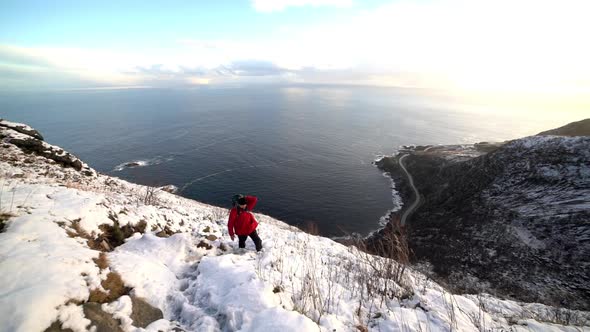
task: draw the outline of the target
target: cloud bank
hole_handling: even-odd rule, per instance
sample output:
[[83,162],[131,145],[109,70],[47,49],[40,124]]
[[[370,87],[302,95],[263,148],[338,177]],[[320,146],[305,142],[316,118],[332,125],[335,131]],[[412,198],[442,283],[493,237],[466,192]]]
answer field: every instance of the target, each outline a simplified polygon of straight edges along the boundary
[[[567,1],[479,1],[441,0],[422,2],[399,1],[360,13],[345,22],[325,22],[309,26],[285,25],[277,28],[277,32],[249,40],[204,40],[187,38],[179,39],[174,48],[141,51],[37,47],[22,47],[15,45],[0,45],[0,88],[69,88],[119,86],[146,86],[165,87],[262,82],[289,83],[351,84],[468,90],[479,91],[590,95],[590,44],[585,42],[590,26],[585,14],[590,12],[590,2],[577,0]],[[270,12],[294,6],[348,6],[350,1],[286,1],[253,1],[253,6],[258,10]]]
[[322,6],[339,7],[341,8],[346,7],[350,7],[354,4],[352,0],[253,0],[252,4],[255,9],[260,12],[266,12],[268,13],[278,11],[283,11],[289,7],[301,7],[305,6],[318,7]]

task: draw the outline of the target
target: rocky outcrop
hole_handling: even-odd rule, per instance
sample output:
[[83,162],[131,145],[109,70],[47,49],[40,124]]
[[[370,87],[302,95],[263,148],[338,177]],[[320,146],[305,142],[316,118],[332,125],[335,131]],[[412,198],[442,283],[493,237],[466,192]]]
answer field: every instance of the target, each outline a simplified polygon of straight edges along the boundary
[[46,332],[74,332],[74,331],[68,328],[63,328],[61,322],[57,321],[54,321],[48,328],[43,331]]
[[15,131],[32,137],[39,140],[44,140],[43,136],[36,130],[27,125],[23,124],[10,122],[6,120],[0,118],[0,127],[3,127],[11,129]]
[[95,328],[95,332],[123,332],[120,326],[120,322],[117,320],[110,314],[102,310],[101,305],[97,303],[92,302],[88,302],[83,305],[83,310],[85,317],[91,321],[90,328]]
[[39,132],[28,126],[23,124],[9,122],[5,120],[0,120],[0,139],[5,143],[12,144],[20,149],[27,154],[34,154],[51,160],[65,167],[70,167],[88,176],[95,176],[96,172],[76,157],[60,148],[44,142],[43,138]]
[[130,296],[132,303],[132,312],[130,316],[133,321],[133,326],[144,328],[153,322],[163,318],[163,314],[161,310],[152,306],[143,299],[135,296]]

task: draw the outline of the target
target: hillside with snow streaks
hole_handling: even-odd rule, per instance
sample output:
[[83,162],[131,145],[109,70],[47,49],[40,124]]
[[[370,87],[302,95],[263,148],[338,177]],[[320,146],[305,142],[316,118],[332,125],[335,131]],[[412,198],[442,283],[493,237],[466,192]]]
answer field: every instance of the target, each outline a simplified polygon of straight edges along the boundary
[[[408,241],[416,262],[423,263],[423,271],[456,292],[480,293],[486,292],[525,302],[537,302],[588,311],[590,303],[590,136],[569,137],[551,136],[530,136],[490,147],[489,153],[471,153],[472,148],[441,146],[409,150],[403,161],[413,177],[416,186],[422,197],[422,203],[409,222]],[[385,167],[394,176],[403,196],[414,193],[400,174],[404,174],[395,158],[388,158]]]
[[[267,216],[256,214],[265,251],[257,255],[250,241],[245,252],[237,250],[237,243],[230,240],[226,229],[227,209],[207,205],[160,190],[134,184],[116,178],[98,174],[73,156],[26,133],[16,131],[16,124],[0,121],[0,272],[0,331],[88,331],[94,326],[107,326],[116,331],[482,331],[588,331],[589,312],[565,310],[537,304],[526,304],[498,299],[488,295],[454,295],[419,273],[407,267],[396,281],[388,278],[391,271],[402,272],[398,264],[387,259],[368,255],[325,238],[310,235]],[[151,319],[144,319],[148,312],[155,313]]]

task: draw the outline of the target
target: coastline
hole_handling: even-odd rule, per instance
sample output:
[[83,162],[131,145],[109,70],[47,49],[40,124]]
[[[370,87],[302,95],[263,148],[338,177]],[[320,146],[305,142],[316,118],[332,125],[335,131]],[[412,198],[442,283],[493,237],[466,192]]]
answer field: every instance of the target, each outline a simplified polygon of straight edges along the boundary
[[353,233],[349,235],[335,236],[330,236],[329,238],[335,241],[346,245],[355,243],[357,241],[365,241],[371,238],[376,234],[380,232],[388,226],[392,217],[404,209],[405,201],[402,196],[402,193],[397,189],[396,182],[390,173],[379,167],[379,163],[384,159],[393,157],[399,155],[399,150],[397,150],[391,155],[378,155],[371,164],[379,170],[384,178],[388,179],[390,183],[391,194],[391,198],[393,206],[389,209],[379,218],[378,227],[370,231],[365,235],[361,235],[357,233]]
[[[498,294],[517,301],[533,301],[553,305],[562,305],[569,308],[586,309],[590,302],[581,295],[587,287],[588,277],[578,267],[588,249],[583,234],[588,211],[583,208],[587,191],[586,166],[579,162],[589,155],[584,150],[584,138],[563,138],[556,136],[532,136],[500,143],[479,143],[468,145],[447,145],[408,147],[394,156],[385,157],[376,163],[379,168],[390,175],[405,204],[402,209],[391,214],[387,226],[365,239],[367,247],[379,248],[380,244],[387,242],[387,230],[397,230],[395,222],[409,209],[414,191],[400,164],[400,158],[405,156],[403,163],[413,177],[419,193],[424,198],[408,218],[404,228],[410,250],[412,266],[455,292],[479,293],[485,292]],[[549,277],[554,286],[543,283]],[[572,247],[580,248],[573,253]],[[555,257],[564,261],[563,265]]]
[[[389,177],[399,194],[401,200],[399,209],[392,211],[384,217],[386,221],[383,226],[383,229],[391,221],[404,216],[408,209],[413,208],[406,218],[410,216],[417,211],[424,202],[415,195],[422,196],[408,177],[412,176],[410,171],[405,169],[401,163],[401,159],[405,157],[431,155],[436,156],[441,158],[439,167],[445,165],[444,161],[451,163],[461,162],[481,156],[497,149],[502,143],[479,142],[481,143],[453,145],[410,145],[402,146],[394,155],[388,156],[384,156],[373,163],[381,170],[385,176]],[[415,207],[411,204],[406,204],[410,202],[414,203],[418,201]],[[405,225],[406,220],[402,220],[402,225]]]

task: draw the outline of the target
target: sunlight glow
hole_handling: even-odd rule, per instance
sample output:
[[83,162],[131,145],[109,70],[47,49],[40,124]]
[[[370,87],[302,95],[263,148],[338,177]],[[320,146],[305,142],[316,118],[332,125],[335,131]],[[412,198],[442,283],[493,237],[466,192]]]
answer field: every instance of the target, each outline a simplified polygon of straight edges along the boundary
[[[241,82],[285,82],[397,86],[430,89],[443,89],[475,95],[486,94],[511,95],[514,99],[516,95],[547,94],[575,105],[586,105],[590,94],[590,45],[586,42],[590,21],[586,17],[590,10],[590,2],[579,0],[559,1],[555,0],[483,1],[444,0],[416,1],[403,0],[384,4],[378,7],[358,12],[349,19],[320,21],[311,25],[281,24],[267,34],[241,40],[229,39],[192,39],[189,32],[180,36],[173,47],[141,50],[87,49],[72,47],[28,47],[0,45],[0,64],[14,72],[27,72],[28,77],[36,70],[45,70],[105,84],[120,85],[140,85],[217,84]],[[261,0],[252,2],[254,9],[270,12],[298,6],[355,6],[351,1],[327,0],[323,1],[289,0],[274,2]],[[28,64],[13,63],[15,58],[28,58]]]

